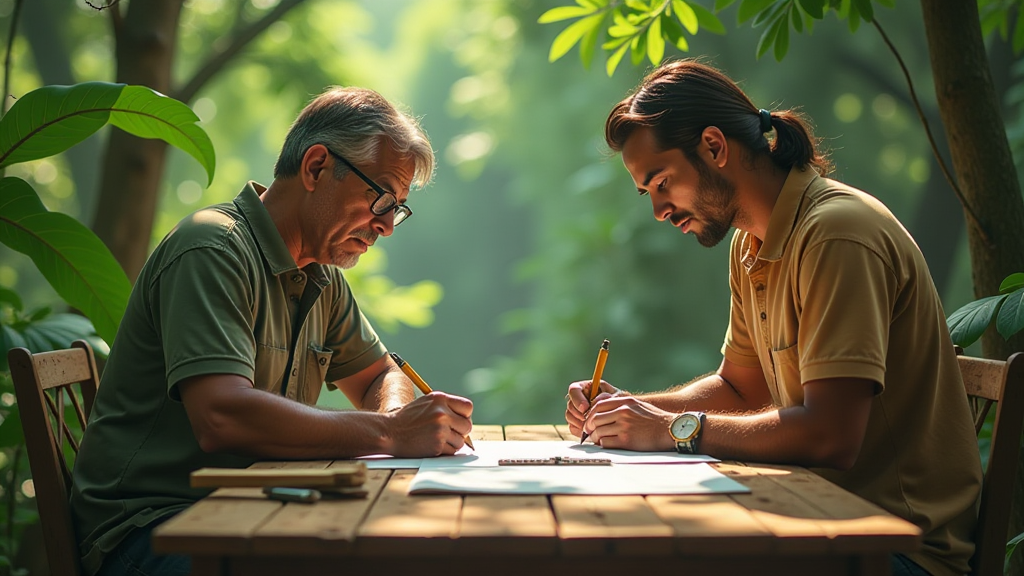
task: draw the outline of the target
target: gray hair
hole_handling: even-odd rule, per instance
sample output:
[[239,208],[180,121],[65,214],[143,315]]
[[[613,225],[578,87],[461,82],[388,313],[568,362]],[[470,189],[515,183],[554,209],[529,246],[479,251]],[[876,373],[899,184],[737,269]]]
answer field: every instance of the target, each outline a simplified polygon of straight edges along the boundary
[[[429,140],[415,118],[399,110],[378,93],[370,89],[351,87],[333,87],[318,96],[301,111],[289,130],[274,169],[274,178],[294,176],[299,173],[302,160],[308,149],[315,144],[322,144],[354,164],[372,163],[377,158],[382,137],[387,139],[400,156],[413,159],[414,163],[412,186],[422,188],[430,182],[434,173],[435,159]],[[350,169],[339,161],[335,166],[334,177],[341,179]]]

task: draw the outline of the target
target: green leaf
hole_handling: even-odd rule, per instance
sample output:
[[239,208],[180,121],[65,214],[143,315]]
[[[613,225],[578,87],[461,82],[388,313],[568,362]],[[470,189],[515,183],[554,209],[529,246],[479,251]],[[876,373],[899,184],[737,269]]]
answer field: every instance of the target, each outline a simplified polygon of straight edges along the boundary
[[609,77],[611,77],[629,46],[629,43],[623,43],[617,50],[610,55],[606,63],[606,71]]
[[[1024,532],[1014,537],[1007,543],[1006,550],[1005,558],[1008,563],[1010,558],[1019,544],[1024,540]],[[1010,570],[1006,570],[1007,573]]]
[[738,23],[741,24],[758,14],[770,8],[775,0],[742,0],[738,13]]
[[125,273],[104,244],[85,226],[65,214],[47,211],[32,188],[20,178],[7,177],[0,180],[0,241],[15,250],[29,256],[53,288],[67,303],[81,311],[92,320],[98,334],[108,342],[112,342],[126,306],[131,285]]
[[0,303],[7,303],[15,310],[19,312],[23,310],[23,305],[20,296],[14,291],[0,286]]
[[780,2],[780,3],[770,8],[763,11],[756,16],[752,22],[752,27],[758,27],[766,22],[771,23],[768,25],[775,25],[777,20],[783,16],[788,5],[784,2]]
[[1002,294],[1007,294],[1024,287],[1024,273],[1013,273],[1006,277],[1001,283],[999,287],[999,292]]
[[666,18],[662,24],[662,32],[666,39],[672,44],[678,47],[681,40],[684,46],[686,41],[682,39],[683,34],[683,29],[675,18]]
[[788,19],[783,15],[778,21],[776,25],[779,27],[774,46],[774,56],[776,61],[781,62],[785,56],[788,50],[789,38],[789,32]]
[[692,7],[684,0],[672,0],[672,7],[674,12],[679,21],[683,26],[691,35],[695,35],[699,28],[699,21],[696,13]]
[[100,82],[89,82],[72,86],[46,86],[32,91],[18,99],[0,121],[0,168],[13,164],[51,156],[62,152],[85,139],[107,123],[110,110],[116,103],[126,85]]
[[714,8],[715,12],[719,12],[735,3],[737,0],[715,0]]
[[625,44],[628,44],[633,38],[629,36],[618,38],[614,38],[602,44],[602,49],[611,51]]
[[598,37],[607,20],[607,14],[605,14],[600,23],[586,32],[580,42],[580,57],[585,69],[589,70],[595,51]]
[[43,307],[36,310],[30,314],[28,321],[31,323],[39,322],[51,314],[52,310],[50,307]]
[[984,298],[968,303],[951,314],[947,319],[947,325],[950,331],[953,343],[965,348],[979,339],[995,317],[999,307],[1007,295],[998,295]]
[[799,0],[800,7],[809,15],[816,19],[822,19],[824,15],[826,3],[825,0]]
[[721,21],[710,11],[699,4],[694,3],[690,5],[698,20],[699,27],[715,34],[725,34],[726,30]]
[[576,6],[560,6],[549,10],[542,14],[538,19],[538,23],[543,24],[561,21],[572,18],[580,17],[591,14],[596,10],[592,7]]
[[772,47],[779,28],[776,22],[776,25],[767,26],[761,36],[759,40],[756,53],[756,57],[759,59]]
[[592,28],[600,26],[603,16],[598,14],[587,17],[577,21],[565,28],[555,39],[552,44],[549,54],[549,61],[552,62],[559,59],[566,53]]
[[1024,288],[1022,288],[1008,295],[999,310],[996,320],[996,326],[997,330],[1003,337],[1007,339],[1024,329]]
[[661,16],[655,18],[648,29],[646,47],[647,56],[654,66],[658,66],[664,56],[665,46],[665,39],[662,33],[662,25],[661,27],[662,18],[668,19],[668,16]]
[[213,181],[216,161],[213,145],[205,131],[196,124],[200,119],[188,106],[172,98],[167,97],[143,86],[127,86],[122,92],[110,114],[110,123],[133,135],[145,138],[159,138],[189,154],[205,168],[208,176],[208,183]]
[[866,22],[871,22],[873,19],[873,8],[871,4],[871,0],[854,0],[854,3],[861,18]]
[[794,30],[798,33],[802,33],[803,27],[803,20],[799,9],[794,6],[790,11],[790,18],[792,22]]
[[631,61],[634,66],[639,66],[643,60],[647,52],[646,47],[647,42],[645,34],[639,34],[633,38],[630,44],[631,48]]

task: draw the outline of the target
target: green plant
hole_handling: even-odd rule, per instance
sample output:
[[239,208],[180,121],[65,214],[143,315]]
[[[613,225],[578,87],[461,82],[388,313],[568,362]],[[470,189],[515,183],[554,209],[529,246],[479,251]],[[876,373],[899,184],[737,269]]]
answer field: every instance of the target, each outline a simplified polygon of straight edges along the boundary
[[977,341],[994,321],[997,330],[1002,337],[1007,339],[1024,329],[1024,273],[1014,273],[1004,279],[1000,285],[998,295],[982,298],[966,304],[949,315],[947,323],[953,342],[965,348]]

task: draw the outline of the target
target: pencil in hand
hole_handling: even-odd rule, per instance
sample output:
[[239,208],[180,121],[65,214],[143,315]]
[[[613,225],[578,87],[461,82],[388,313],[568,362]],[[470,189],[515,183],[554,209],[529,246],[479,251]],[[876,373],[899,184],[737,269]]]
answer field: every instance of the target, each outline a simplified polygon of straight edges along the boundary
[[[600,384],[608,354],[610,344],[609,340],[604,339],[600,348],[588,396],[588,400],[590,404],[587,411],[584,415],[584,422],[589,413],[594,400],[598,396],[600,389]],[[585,431],[581,431],[581,445],[585,441],[588,435]]]
[[[424,395],[429,394],[433,391],[430,387],[409,364],[396,353],[390,353],[391,357],[405,374]],[[469,435],[464,435],[464,442],[472,449],[476,450]]]

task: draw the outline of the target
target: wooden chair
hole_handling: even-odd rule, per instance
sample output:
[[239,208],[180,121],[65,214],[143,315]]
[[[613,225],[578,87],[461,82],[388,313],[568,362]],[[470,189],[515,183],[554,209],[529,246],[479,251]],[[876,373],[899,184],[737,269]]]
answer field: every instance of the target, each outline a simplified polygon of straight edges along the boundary
[[957,350],[959,364],[968,396],[975,402],[976,410],[975,427],[979,433],[992,405],[996,404],[995,420],[992,435],[988,465],[983,481],[980,514],[975,536],[976,550],[971,562],[972,572],[975,576],[1002,576],[1008,532],[1009,522],[1022,429],[1024,425],[1024,353],[1013,354],[1005,361],[990,360],[962,355],[962,348]]
[[[92,348],[83,340],[76,340],[69,349],[33,354],[25,348],[13,348],[7,354],[23,427],[50,570],[54,576],[78,576],[80,572],[79,552],[71,521],[69,495],[71,472],[64,454],[65,444],[77,454],[78,444],[65,420],[65,397],[69,398],[82,430],[86,427],[87,416],[91,411],[97,388],[97,371]],[[83,403],[79,402],[70,386],[79,382]]]

